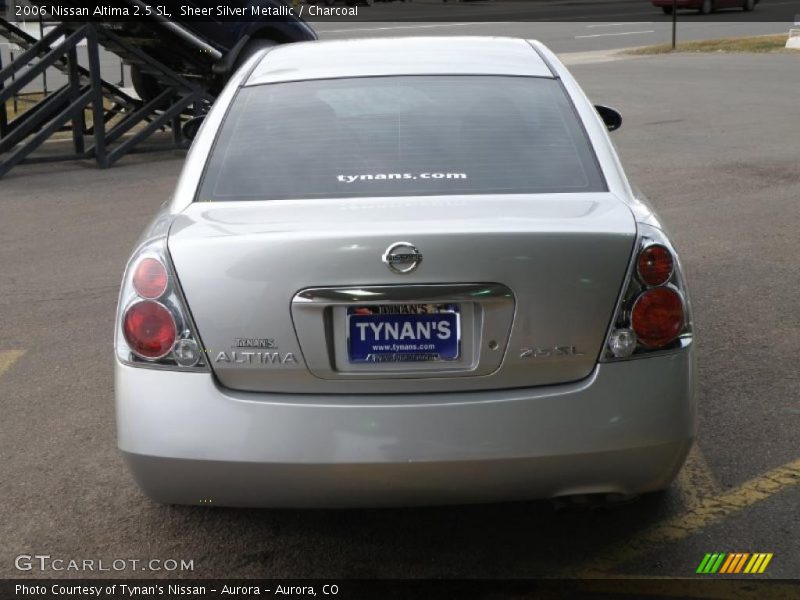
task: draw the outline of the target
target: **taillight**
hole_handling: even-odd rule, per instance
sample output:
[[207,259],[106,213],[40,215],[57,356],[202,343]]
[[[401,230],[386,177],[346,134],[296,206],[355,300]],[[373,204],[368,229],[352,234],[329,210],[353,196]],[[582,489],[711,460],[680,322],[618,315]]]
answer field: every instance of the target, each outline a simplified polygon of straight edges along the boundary
[[123,321],[123,331],[125,338],[131,349],[137,356],[147,360],[154,360],[164,357],[173,349],[177,336],[177,328],[175,320],[169,310],[160,303],[150,300],[145,300],[135,303],[128,307],[124,314]]
[[141,260],[135,268],[132,280],[133,287],[139,296],[148,299],[157,299],[166,291],[168,282],[168,276],[165,266],[158,260],[152,257],[148,257]]
[[644,292],[636,299],[631,312],[631,320],[632,328],[637,338],[641,343],[650,348],[661,348],[673,342],[681,333],[684,323],[684,313],[682,299],[675,290],[665,287],[658,287]]
[[640,279],[644,284],[651,286],[656,286],[661,285],[667,282],[671,276],[674,268],[674,261],[671,252],[664,246],[660,244],[652,244],[642,249],[637,260],[637,272]]
[[[124,278],[120,294],[117,317],[116,351],[118,359],[123,363],[143,367],[207,371],[207,360],[169,260],[166,248],[166,234],[162,233],[146,242],[133,254]],[[163,233],[169,227],[155,228]]]
[[601,361],[618,360],[683,347],[692,342],[692,330],[690,310],[686,288],[678,258],[665,234],[657,228],[639,223],[640,236],[608,336],[605,348],[601,356]]

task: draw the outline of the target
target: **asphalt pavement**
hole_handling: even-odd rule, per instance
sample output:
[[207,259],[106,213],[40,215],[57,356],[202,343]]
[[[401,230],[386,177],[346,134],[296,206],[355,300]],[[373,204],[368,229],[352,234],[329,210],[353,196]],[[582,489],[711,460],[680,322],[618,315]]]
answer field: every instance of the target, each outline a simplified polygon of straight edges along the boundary
[[[371,6],[359,6],[359,17],[334,20],[307,18],[322,39],[423,35],[499,35],[538,39],[558,53],[580,53],[667,43],[672,37],[672,17],[664,14],[646,0],[565,0],[526,2],[502,0],[471,2],[441,2],[433,0],[418,0],[414,2],[379,2]],[[763,0],[752,13],[735,9],[721,10],[711,15],[701,15],[692,10],[679,11],[676,38],[681,41],[787,33],[800,9],[795,0]],[[129,67],[122,68],[116,55],[101,50],[101,72],[106,80],[132,91]],[[46,79],[38,78],[24,89],[28,92],[57,89],[66,80],[56,69],[48,69]],[[0,62],[5,65],[18,49],[0,42]],[[87,60],[85,47],[78,47],[78,59],[85,67]],[[38,22],[30,22],[26,27],[30,34],[38,36]]]
[[413,509],[323,511],[253,510],[155,505],[134,486],[116,450],[112,384],[114,309],[123,266],[139,232],[171,192],[183,161],[180,153],[131,156],[105,172],[88,163],[18,167],[0,182],[0,424],[1,576],[88,576],[93,573],[21,572],[13,566],[16,555],[38,553],[69,559],[181,559],[194,561],[193,571],[179,573],[123,571],[114,576],[271,577],[516,577],[601,574],[691,577],[707,552],[766,552],[775,554],[763,577],[800,578],[800,454],[798,450],[800,322],[796,290],[800,267],[794,252],[800,228],[800,100],[800,59],[792,55],[713,55],[654,56],[573,66],[573,72],[593,100],[620,109],[625,123],[613,136],[630,177],[646,192],[671,231],[683,259],[691,291],[698,343],[699,443],[681,477],[669,491],[611,511],[555,511],[549,502]]
[[[672,18],[646,1],[589,2],[576,0],[560,2],[506,2],[427,3],[424,10],[411,9],[408,4],[396,2],[376,4],[359,14],[382,20],[377,22],[353,20],[343,21],[310,21],[321,39],[423,35],[504,35],[539,40],[558,53],[584,52],[643,46],[670,42],[672,34]],[[712,15],[701,15],[695,11],[679,11],[676,29],[678,41],[787,33],[794,20],[794,13],[800,10],[792,0],[764,0],[755,11],[748,13],[733,9],[716,12]],[[413,21],[407,19],[423,15],[428,18]]]

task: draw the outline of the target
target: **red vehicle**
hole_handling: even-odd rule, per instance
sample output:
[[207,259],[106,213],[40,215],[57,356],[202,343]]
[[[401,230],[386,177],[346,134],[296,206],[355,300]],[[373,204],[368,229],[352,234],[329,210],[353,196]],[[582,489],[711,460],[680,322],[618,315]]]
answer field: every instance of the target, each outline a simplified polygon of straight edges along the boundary
[[[678,0],[675,4],[678,9],[696,9],[702,14],[709,14],[717,9],[730,8],[740,8],[746,11],[752,11],[759,0]],[[664,14],[672,14],[673,6],[673,0],[652,0],[652,4],[657,7],[661,7]]]

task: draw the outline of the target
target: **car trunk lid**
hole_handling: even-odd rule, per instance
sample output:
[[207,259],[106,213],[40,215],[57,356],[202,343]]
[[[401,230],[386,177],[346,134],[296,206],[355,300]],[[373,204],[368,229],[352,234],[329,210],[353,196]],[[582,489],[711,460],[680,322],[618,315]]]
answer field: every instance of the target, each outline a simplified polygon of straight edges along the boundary
[[[169,253],[216,378],[226,387],[247,391],[306,393],[409,393],[537,386],[575,381],[590,375],[596,363],[626,274],[637,230],[629,207],[609,192],[586,194],[435,196],[431,197],[195,203],[174,219],[169,238]],[[399,306],[458,306],[462,347],[456,362],[384,363],[363,364],[350,362],[347,318],[354,307]],[[396,273],[381,259],[389,247],[399,242],[414,244],[424,259],[409,273]]]

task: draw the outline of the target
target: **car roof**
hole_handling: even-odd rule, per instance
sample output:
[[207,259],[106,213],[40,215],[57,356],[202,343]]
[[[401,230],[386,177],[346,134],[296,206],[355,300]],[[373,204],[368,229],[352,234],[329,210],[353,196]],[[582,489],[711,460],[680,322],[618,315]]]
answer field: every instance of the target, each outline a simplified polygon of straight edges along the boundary
[[517,37],[405,37],[303,42],[282,45],[267,51],[244,84],[248,86],[288,81],[354,77],[403,75],[463,75],[467,74],[553,77],[553,73],[539,54],[528,41]]

